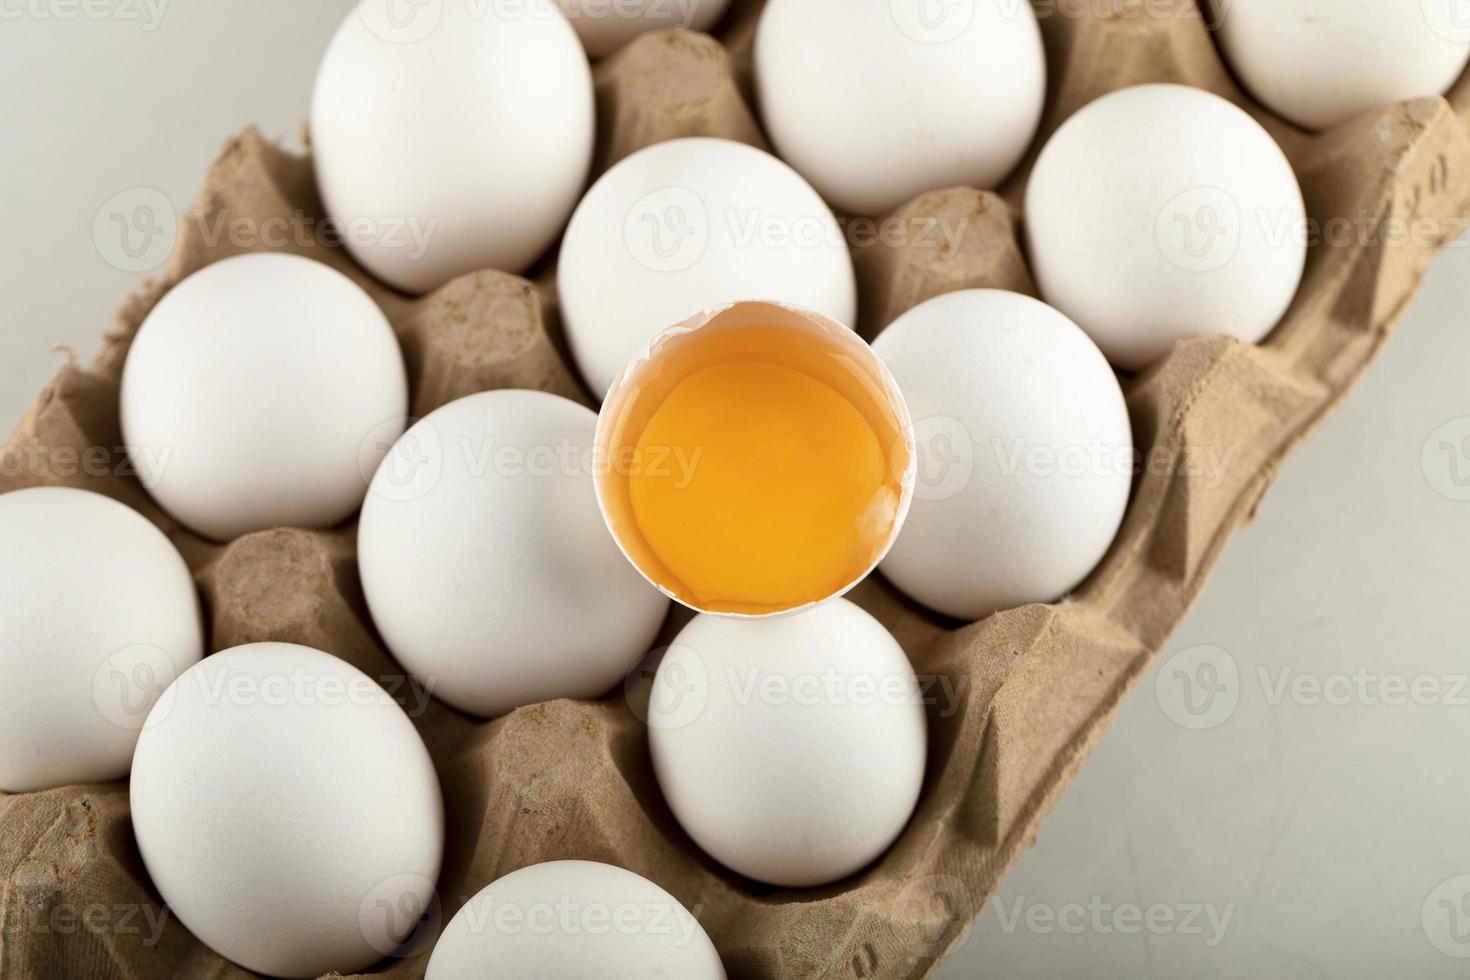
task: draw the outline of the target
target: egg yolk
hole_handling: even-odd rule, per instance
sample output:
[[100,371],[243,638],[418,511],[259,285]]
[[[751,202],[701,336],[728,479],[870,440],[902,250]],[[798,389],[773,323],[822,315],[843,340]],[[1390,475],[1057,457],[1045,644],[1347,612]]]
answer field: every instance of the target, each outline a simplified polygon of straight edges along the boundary
[[680,380],[649,418],[636,442],[636,464],[628,474],[629,499],[639,532],[676,583],[669,583],[675,593],[708,611],[756,613],[787,609],[825,598],[863,575],[877,557],[895,520],[898,501],[885,444],[866,416],[842,393],[818,378],[789,366],[753,360],[737,360],[704,366]]

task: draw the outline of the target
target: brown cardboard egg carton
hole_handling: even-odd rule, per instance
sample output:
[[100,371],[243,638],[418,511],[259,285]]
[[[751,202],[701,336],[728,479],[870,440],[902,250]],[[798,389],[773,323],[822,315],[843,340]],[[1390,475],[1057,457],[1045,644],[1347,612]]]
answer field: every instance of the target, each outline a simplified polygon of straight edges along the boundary
[[[1137,679],[1195,599],[1231,532],[1249,519],[1284,457],[1336,406],[1377,354],[1411,299],[1435,247],[1455,236],[1470,205],[1470,83],[1462,82],[1448,100],[1423,98],[1309,137],[1249,104],[1222,65],[1193,1],[1111,4],[1039,4],[1051,66],[1049,105],[1037,145],[1071,112],[1105,91],[1144,81],[1185,81],[1244,104],[1279,138],[1298,172],[1312,218],[1350,217],[1372,232],[1397,219],[1425,219],[1429,237],[1411,243],[1358,240],[1313,246],[1300,293],[1282,325],[1259,348],[1216,337],[1183,342],[1157,367],[1125,382],[1138,446],[1151,452],[1117,541],[1099,570],[1067,601],[1016,609],[964,626],[922,613],[875,577],[853,595],[896,634],[920,674],[944,679],[960,696],[956,711],[930,710],[930,761],[921,801],[903,836],[873,867],[833,887],[796,891],[757,886],[717,867],[678,829],[655,784],[637,704],[645,676],[598,702],[550,701],[480,724],[434,702],[414,718],[435,757],[446,798],[449,838],[440,890],[445,918],[487,882],[529,863],[569,857],[613,862],[657,881],[698,914],[734,978],[918,978],[927,975],[986,903]],[[29,447],[27,475],[0,478],[0,490],[59,482],[101,491],[136,507],[167,530],[193,567],[209,612],[211,650],[255,640],[288,640],[328,650],[402,690],[401,672],[374,635],[356,578],[353,529],[267,531],[215,546],[178,529],[127,476],[73,476],[59,453],[122,445],[116,410],[119,372],[132,334],[161,294],[187,274],[230,253],[229,246],[207,247],[191,214],[162,279],[126,303],[102,354],[90,368],[68,362],[14,432],[10,449]],[[0,797],[0,975],[10,978],[243,977],[160,910],[131,836],[125,783]],[[540,388],[589,402],[568,363],[555,318],[552,269],[532,281],[490,270],[463,277],[418,300],[379,287],[337,247],[297,249],[350,274],[382,304],[406,348],[417,416],[468,392],[507,386]],[[596,68],[599,114],[598,170],[650,142],[691,134],[763,142],[749,100],[749,44],[758,2],[739,2],[720,32],[729,48],[702,34],[646,35]],[[897,215],[964,229],[956,241],[856,248],[865,332],[870,336],[908,307],[944,291],[983,285],[1035,292],[1017,238],[1020,191],[1028,165],[997,194],[962,188],[924,194]],[[197,203],[202,217],[320,216],[310,163],[247,131],[226,145]],[[423,974],[423,950],[375,969],[396,978]],[[1228,463],[1208,480],[1188,464],[1201,451]],[[686,620],[676,612],[664,638]]]

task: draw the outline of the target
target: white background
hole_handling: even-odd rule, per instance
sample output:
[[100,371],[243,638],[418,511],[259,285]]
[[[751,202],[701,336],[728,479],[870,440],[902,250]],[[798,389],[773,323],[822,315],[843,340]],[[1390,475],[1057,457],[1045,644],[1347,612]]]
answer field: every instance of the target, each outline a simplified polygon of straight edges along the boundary
[[[1235,538],[1201,603],[1166,649],[1162,704],[1151,670],[956,957],[939,974],[942,978],[1287,977],[1463,977],[1470,966],[1435,947],[1470,956],[1470,908],[1454,911],[1470,885],[1446,881],[1470,872],[1470,690],[1459,689],[1470,665],[1470,505],[1438,491],[1470,496],[1470,457],[1459,444],[1421,453],[1441,425],[1470,415],[1470,248],[1443,254],[1387,354],[1341,413],[1286,466],[1253,525]],[[251,122],[295,145],[319,52],[348,5],[345,0],[169,4],[155,25],[141,0],[110,0],[101,19],[79,14],[63,0],[0,0],[0,418],[8,428],[59,364],[58,343],[92,354],[116,304],[139,277],[109,265],[93,242],[93,216],[113,194],[153,186],[183,210],[226,136]],[[1234,665],[1238,680],[1203,718],[1217,727],[1196,731],[1178,724],[1178,672],[1198,663],[1169,658],[1202,645],[1218,646],[1213,665]],[[1419,684],[1437,704],[1388,704],[1396,689],[1384,675]],[[1326,680],[1330,698],[1280,694],[1281,682]],[[1125,931],[1133,911],[1154,907],[1158,931]],[[1452,911],[1467,942],[1446,939]]]

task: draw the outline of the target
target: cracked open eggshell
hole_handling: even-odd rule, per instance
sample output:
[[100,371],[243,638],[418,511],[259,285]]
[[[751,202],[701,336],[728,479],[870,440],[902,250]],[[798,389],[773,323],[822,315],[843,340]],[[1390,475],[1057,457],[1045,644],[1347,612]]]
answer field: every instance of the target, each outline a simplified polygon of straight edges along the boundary
[[656,336],[614,381],[601,408],[595,437],[597,498],[608,529],[630,563],[669,598],[698,611],[741,617],[760,617],[797,612],[843,594],[867,576],[895,542],[911,502],[916,468],[913,435],[903,395],[884,364],[855,332],[820,313],[772,302],[742,301],[691,317]]

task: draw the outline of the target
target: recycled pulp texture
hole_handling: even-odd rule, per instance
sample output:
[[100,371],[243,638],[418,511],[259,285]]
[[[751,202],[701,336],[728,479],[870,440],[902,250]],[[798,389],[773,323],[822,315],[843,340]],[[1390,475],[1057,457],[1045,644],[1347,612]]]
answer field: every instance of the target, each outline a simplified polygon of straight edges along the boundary
[[[435,702],[415,718],[434,756],[446,795],[450,839],[440,891],[446,918],[488,881],[531,863],[564,858],[611,862],[656,880],[698,915],[735,978],[922,978],[977,915],[1139,676],[1194,599],[1230,533],[1249,518],[1284,456],[1338,403],[1382,346],[1415,290],[1435,246],[1453,237],[1470,203],[1470,85],[1463,81],[1449,99],[1422,98],[1315,136],[1305,135],[1249,104],[1223,68],[1192,0],[1176,0],[1175,14],[1121,0],[1107,16],[1043,16],[1053,85],[1041,138],[1092,97],[1131,83],[1179,80],[1245,104],[1281,141],[1297,170],[1313,218],[1349,217],[1368,234],[1421,216],[1437,222],[1433,241],[1315,245],[1300,294],[1285,321],[1260,348],[1214,337],[1184,342],[1158,367],[1125,382],[1139,446],[1152,452],[1115,547],[1091,579],[1066,602],[1017,608],[969,625],[936,621],[872,579],[852,596],[891,628],[922,675],[941,675],[961,694],[955,711],[930,710],[930,766],[918,810],[899,841],[875,866],[832,888],[776,890],[733,877],[702,856],[675,824],[655,785],[637,701],[646,694],[646,674],[598,703],[559,701],[530,706],[492,723],[476,723]],[[0,490],[57,482],[101,491],[138,508],[170,533],[194,570],[209,610],[212,650],[264,639],[320,646],[393,686],[402,674],[373,634],[356,579],[353,529],[263,531],[218,547],[190,536],[158,511],[135,481],[119,476],[71,476],[63,453],[118,445],[118,375],[132,334],[160,294],[187,274],[232,252],[229,243],[208,246],[201,232],[215,217],[320,215],[308,160],[283,152],[251,129],[229,143],[212,170],[162,280],[128,302],[95,365],[66,364],[13,434],[9,451],[29,452],[23,477],[0,476]],[[10,978],[236,977],[244,974],[200,945],[179,923],[162,915],[132,840],[125,783],[0,797],[0,975]],[[556,325],[552,269],[533,282],[490,270],[466,276],[417,301],[374,284],[338,247],[303,250],[353,276],[382,304],[408,352],[415,416],[472,391],[505,386],[534,387],[589,401],[569,369]],[[747,101],[749,36],[758,3],[737,4],[722,32],[731,53],[701,34],[649,34],[598,67],[601,167],[661,138],[707,134],[762,142]],[[907,308],[942,291],[979,286],[1035,291],[1015,235],[1025,169],[997,194],[959,188],[926,194],[895,213],[912,232],[906,246],[856,241],[866,333],[870,336]],[[424,950],[377,968],[391,977],[420,976],[427,960]],[[1190,475],[1190,452],[1229,461],[1219,480]]]

